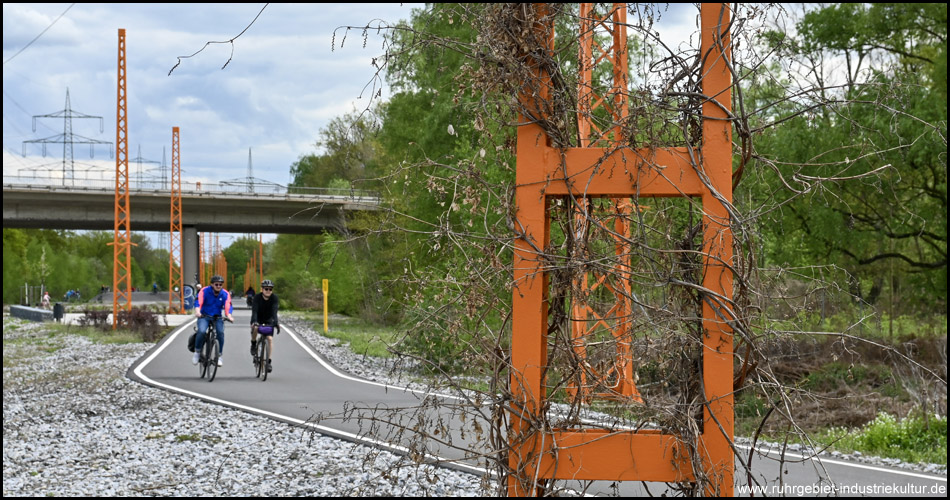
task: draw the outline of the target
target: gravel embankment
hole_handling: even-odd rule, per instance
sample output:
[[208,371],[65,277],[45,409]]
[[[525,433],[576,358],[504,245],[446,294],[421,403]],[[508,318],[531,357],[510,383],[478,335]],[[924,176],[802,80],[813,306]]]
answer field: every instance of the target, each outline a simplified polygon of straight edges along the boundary
[[[324,436],[243,412],[213,405],[131,381],[125,377],[126,371],[152,344],[109,345],[93,343],[84,337],[69,335],[50,337],[43,325],[3,316],[3,496],[474,496],[483,494],[479,477],[439,468],[409,466],[402,457],[350,442]],[[331,347],[335,341],[295,328],[341,367],[378,380],[386,375],[385,365],[346,355],[347,348]],[[259,429],[262,424],[273,427],[266,441],[260,438]],[[347,363],[348,357],[360,363]]]

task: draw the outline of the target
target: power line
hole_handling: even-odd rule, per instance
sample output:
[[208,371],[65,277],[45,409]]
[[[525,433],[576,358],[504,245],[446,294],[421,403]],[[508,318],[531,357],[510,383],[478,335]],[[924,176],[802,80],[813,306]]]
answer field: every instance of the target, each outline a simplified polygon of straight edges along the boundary
[[[28,116],[32,115],[21,105],[8,93],[3,89],[3,95],[8,99],[19,109]],[[6,115],[3,115],[5,119],[9,120],[9,124],[21,135],[26,135],[19,130],[19,129],[11,119],[7,119]],[[45,124],[41,122],[40,125],[52,131],[56,131]]]
[[58,17],[45,29],[31,41],[3,63],[4,65],[10,61],[21,53],[30,46],[36,41],[44,34],[61,18],[76,4],[74,3],[69,5],[63,13]]

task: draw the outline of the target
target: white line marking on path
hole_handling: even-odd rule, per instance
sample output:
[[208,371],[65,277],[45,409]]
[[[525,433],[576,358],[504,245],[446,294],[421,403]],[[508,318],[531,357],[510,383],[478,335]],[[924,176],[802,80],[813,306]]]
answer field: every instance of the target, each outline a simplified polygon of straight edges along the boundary
[[[947,482],[947,478],[941,476],[931,475],[915,472],[891,469],[864,464],[852,463],[834,459],[826,458],[820,458],[821,463],[845,466],[881,472],[933,480]],[[817,457],[813,455],[806,456],[802,454],[791,452],[786,452],[785,455],[794,458],[806,460],[812,460]],[[781,451],[770,449],[756,448],[756,451],[764,454],[781,455]],[[738,445],[737,443],[736,448],[751,449],[746,445]]]

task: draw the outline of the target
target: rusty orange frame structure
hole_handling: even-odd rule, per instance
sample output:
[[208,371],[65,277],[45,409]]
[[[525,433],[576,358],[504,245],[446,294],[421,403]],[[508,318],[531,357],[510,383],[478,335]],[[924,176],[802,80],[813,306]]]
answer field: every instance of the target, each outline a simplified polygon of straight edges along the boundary
[[127,91],[126,56],[126,36],[125,29],[118,29],[118,64],[116,151],[115,201],[114,208],[114,239],[112,244],[114,252],[113,283],[113,329],[117,328],[120,305],[127,311],[131,311],[131,262],[130,249],[131,245],[129,193],[128,157]]
[[[733,495],[734,461],[732,446],[734,419],[733,396],[733,334],[728,322],[731,318],[733,241],[727,204],[732,202],[731,107],[731,74],[725,59],[731,57],[729,32],[730,14],[728,4],[701,4],[702,93],[707,97],[702,106],[702,145],[698,148],[628,149],[588,147],[557,149],[550,147],[547,136],[535,119],[542,116],[538,102],[550,97],[550,77],[535,60],[525,59],[534,69],[540,88],[520,95],[522,106],[535,116],[522,116],[518,130],[516,184],[514,279],[510,386],[512,397],[509,419],[509,495],[522,496],[540,494],[541,481],[551,479],[682,482],[705,478],[707,495]],[[661,197],[689,197],[701,200],[703,211],[703,332],[702,387],[705,399],[702,434],[695,445],[703,471],[693,471],[690,447],[677,436],[651,431],[543,428],[541,412],[547,407],[544,377],[547,368],[548,282],[544,252],[548,246],[550,225],[549,208],[551,199],[569,196],[623,198]],[[535,6],[542,14],[534,28],[547,45],[538,49],[549,54],[553,49],[553,23],[543,7]]]

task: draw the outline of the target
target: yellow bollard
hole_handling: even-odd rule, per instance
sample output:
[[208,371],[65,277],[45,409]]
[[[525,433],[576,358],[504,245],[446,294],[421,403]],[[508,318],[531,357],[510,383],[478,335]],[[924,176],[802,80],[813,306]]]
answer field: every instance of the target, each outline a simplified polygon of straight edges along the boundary
[[328,331],[328,301],[329,279],[322,279],[323,299],[324,309],[323,313],[324,319],[324,330],[326,334]]

